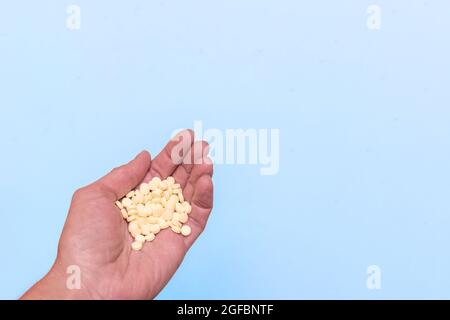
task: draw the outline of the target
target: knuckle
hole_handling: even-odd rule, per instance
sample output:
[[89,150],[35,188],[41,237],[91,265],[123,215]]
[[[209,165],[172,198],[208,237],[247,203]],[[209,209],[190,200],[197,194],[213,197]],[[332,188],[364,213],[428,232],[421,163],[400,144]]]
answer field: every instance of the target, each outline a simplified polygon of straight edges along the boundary
[[84,197],[89,193],[90,189],[88,186],[83,186],[85,187],[81,187],[76,190],[73,195],[73,199],[83,198]]

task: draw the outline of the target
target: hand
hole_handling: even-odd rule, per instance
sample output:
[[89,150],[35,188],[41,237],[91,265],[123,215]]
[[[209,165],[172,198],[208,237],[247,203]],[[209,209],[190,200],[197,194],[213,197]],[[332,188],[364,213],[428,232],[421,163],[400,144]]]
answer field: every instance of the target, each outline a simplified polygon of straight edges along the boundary
[[[207,142],[194,142],[194,134],[189,130],[181,133],[171,140],[156,158],[152,161],[149,153],[144,151],[129,163],[115,169],[99,180],[75,192],[61,237],[56,260],[50,272],[21,298],[28,299],[143,299],[154,298],[168,282],[182,261],[185,254],[204,228],[213,205],[212,163],[207,156]],[[150,181],[152,177],[166,178],[171,174],[182,187],[185,199],[191,203],[192,209],[188,223],[192,229],[191,234],[186,237],[176,234],[169,229],[162,230],[156,237],[154,241],[145,243],[141,251],[131,250],[132,237],[128,234],[127,223],[122,217],[120,211],[115,205],[115,201],[121,198],[141,183]],[[67,289],[66,282],[69,276],[66,272],[67,267],[73,265],[78,266],[81,273],[81,289]],[[179,143],[183,145],[185,159],[191,159],[181,164],[174,164],[171,158],[172,151]],[[201,152],[192,152],[201,148]]]

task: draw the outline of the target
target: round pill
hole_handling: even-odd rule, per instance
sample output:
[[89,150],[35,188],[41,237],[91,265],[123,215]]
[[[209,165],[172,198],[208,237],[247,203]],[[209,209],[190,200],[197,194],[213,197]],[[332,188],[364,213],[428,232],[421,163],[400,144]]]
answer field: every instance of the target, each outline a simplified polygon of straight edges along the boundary
[[145,242],[146,239],[144,238],[146,237],[141,234],[138,234],[137,236],[136,234],[135,241],[141,242]]
[[160,229],[165,229],[169,227],[168,221],[167,223],[164,219],[162,222],[159,222]]
[[123,206],[121,202],[120,201],[116,201],[115,203],[118,208],[119,206],[119,209],[123,209]]
[[132,237],[135,238],[140,234],[140,230],[132,230],[134,231],[130,232]]
[[163,189],[163,191],[167,189],[168,187],[168,185],[166,181],[162,181],[159,186],[162,191]]
[[139,228],[139,226],[137,222],[135,221],[133,221],[128,224],[128,228],[129,232],[131,232],[135,230],[138,230]]
[[181,203],[176,203],[175,207],[175,211],[179,213],[181,213],[185,211],[185,209]]
[[150,225],[150,231],[155,234],[159,233],[160,230],[160,226],[157,224],[152,224],[154,225]]
[[180,233],[181,232],[181,228],[180,228],[177,226],[173,226],[172,225],[171,230],[176,233]]
[[150,190],[150,188],[148,184],[146,183],[142,183],[140,187],[140,192],[144,195],[145,195],[149,194]]
[[180,228],[182,227],[182,223],[180,221],[176,220],[172,220],[171,222],[173,227],[174,226]]
[[175,183],[175,179],[171,176],[169,176],[166,180],[167,184],[170,186],[174,185]]
[[178,218],[181,223],[186,223],[188,220],[188,214],[184,212],[183,213],[179,213]]
[[136,220],[136,216],[134,215],[130,215],[132,216],[129,216],[126,218],[127,222],[131,222],[135,220]]
[[122,201],[122,205],[125,207],[129,207],[134,203],[130,200],[132,199],[126,198],[125,197]]
[[165,209],[165,210],[161,217],[165,220],[172,220],[173,216],[173,211],[170,209]]
[[132,249],[137,251],[142,249],[143,243],[138,241],[133,241],[131,245]]
[[140,226],[141,231],[143,235],[147,235],[151,233],[151,231],[150,224],[146,223],[142,224]]
[[188,236],[191,232],[191,227],[187,225],[183,225],[181,228],[181,234],[184,236]]
[[147,183],[140,184],[138,188],[127,193],[127,195],[115,203],[120,210],[123,217],[128,223],[128,231],[134,239],[131,245],[133,250],[141,250],[145,241],[153,241],[160,230],[165,229],[170,227],[172,232],[188,236],[191,232],[191,227],[185,224],[189,218],[188,214],[191,212],[192,208],[189,202],[184,199],[181,185],[177,183],[173,177],[169,176],[166,180],[155,177]]
[[136,215],[138,213],[137,209],[133,208],[130,209],[130,207],[127,211],[128,215]]
[[153,217],[148,217],[147,220],[148,223],[151,224],[155,224],[159,223],[159,218]]

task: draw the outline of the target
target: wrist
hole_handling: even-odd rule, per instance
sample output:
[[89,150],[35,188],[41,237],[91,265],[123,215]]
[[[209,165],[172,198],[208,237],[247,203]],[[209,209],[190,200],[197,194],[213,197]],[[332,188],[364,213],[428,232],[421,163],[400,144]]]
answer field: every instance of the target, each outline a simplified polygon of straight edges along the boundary
[[91,299],[86,289],[81,286],[74,286],[71,282],[71,278],[72,274],[67,272],[67,267],[57,259],[49,272],[23,295],[20,299],[29,300],[76,300]]

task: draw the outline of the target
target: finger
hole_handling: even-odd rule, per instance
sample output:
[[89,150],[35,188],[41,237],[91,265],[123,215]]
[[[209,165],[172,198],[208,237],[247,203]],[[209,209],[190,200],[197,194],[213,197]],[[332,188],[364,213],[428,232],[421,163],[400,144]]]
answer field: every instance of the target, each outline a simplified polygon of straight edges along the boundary
[[112,170],[112,171],[90,186],[97,186],[99,187],[117,200],[126,195],[131,189],[135,188],[148,172],[151,164],[151,156],[147,151],[143,151],[128,163]]
[[177,167],[173,174],[176,182],[180,184],[183,189],[186,185],[191,174],[193,168],[198,161],[196,160],[202,159],[204,155],[208,153],[209,144],[205,141],[196,141],[192,146],[189,151],[185,158],[183,159],[183,163]]
[[187,182],[183,189],[183,195],[186,200],[190,202],[193,197],[194,193],[198,179],[204,175],[213,176],[213,164],[210,158],[206,156],[204,156],[199,164],[194,164]]
[[165,147],[155,158],[152,162],[150,170],[146,176],[145,175],[144,181],[148,181],[152,178],[156,176],[164,179],[171,175],[175,170],[182,162],[184,158],[188,153],[194,141],[194,134],[192,130],[188,129],[183,131],[179,133],[169,141]]
[[189,247],[201,233],[205,227],[209,216],[213,206],[213,184],[211,176],[206,174],[201,176],[197,181],[191,203],[192,210],[189,216],[189,221],[188,223],[191,227],[192,232],[189,236],[185,238],[186,243]]

